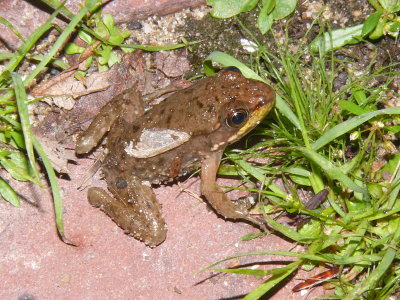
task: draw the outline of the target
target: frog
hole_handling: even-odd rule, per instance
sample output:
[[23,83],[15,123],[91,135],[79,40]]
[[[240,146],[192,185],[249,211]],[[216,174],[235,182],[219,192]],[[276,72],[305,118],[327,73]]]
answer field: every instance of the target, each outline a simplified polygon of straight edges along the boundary
[[226,68],[211,76],[200,79],[188,87],[177,91],[147,111],[141,96],[133,87],[116,96],[101,108],[87,129],[77,136],[75,153],[79,156],[88,154],[104,140],[104,155],[101,166],[110,194],[102,188],[92,186],[88,190],[88,200],[91,205],[99,208],[127,233],[150,247],[156,247],[166,239],[167,227],[159,204],[152,187],[184,177],[200,168],[201,193],[218,215],[229,220],[238,220],[251,223],[262,229],[265,223],[250,215],[248,211],[234,204],[216,183],[218,171],[225,147],[240,139],[253,129],[271,110],[275,101],[275,92],[270,86],[263,82],[245,78],[237,68]]

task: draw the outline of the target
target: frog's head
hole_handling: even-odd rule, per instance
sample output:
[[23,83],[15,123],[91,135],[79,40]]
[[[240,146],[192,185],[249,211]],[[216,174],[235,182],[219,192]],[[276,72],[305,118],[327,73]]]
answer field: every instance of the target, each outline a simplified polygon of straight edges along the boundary
[[275,101],[275,93],[271,87],[262,82],[245,78],[238,70],[226,69],[219,72],[218,79],[224,82],[228,92],[223,98],[219,112],[220,124],[219,128],[210,135],[213,146],[211,150],[216,151],[224,148],[228,145],[240,139],[260,123],[261,120],[269,113],[273,106]]

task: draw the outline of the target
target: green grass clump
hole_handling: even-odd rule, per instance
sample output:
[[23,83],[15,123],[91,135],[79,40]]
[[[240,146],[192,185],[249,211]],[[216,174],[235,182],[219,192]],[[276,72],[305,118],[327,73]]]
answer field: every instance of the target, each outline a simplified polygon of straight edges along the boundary
[[[228,150],[225,155],[234,164],[222,166],[220,173],[228,175],[241,175],[247,183],[255,187],[250,191],[257,191],[262,199],[269,199],[263,209],[265,220],[269,227],[293,241],[306,247],[306,252],[270,251],[242,254],[219,261],[210,268],[223,261],[241,256],[273,254],[299,258],[294,263],[273,270],[221,269],[217,271],[271,277],[243,299],[258,299],[295,271],[301,266],[308,270],[321,264],[340,265],[339,279],[330,280],[336,290],[333,297],[347,299],[386,299],[399,288],[400,203],[398,199],[400,187],[400,156],[391,138],[399,132],[400,107],[392,107],[387,97],[400,97],[388,87],[395,77],[400,75],[399,64],[394,63],[376,70],[372,68],[374,61],[362,70],[354,63],[336,58],[333,53],[314,55],[303,41],[295,45],[296,53],[289,50],[290,39],[286,36],[285,44],[277,43],[278,53],[271,53],[265,45],[258,44],[258,51],[253,53],[252,65],[246,66],[225,53],[213,52],[204,66],[209,71],[211,61],[227,66],[234,66],[240,69],[245,76],[271,84],[278,92],[275,113],[251,134],[250,139],[256,135],[261,141],[245,150]],[[307,209],[297,195],[300,190],[317,193],[324,189],[329,190],[325,205],[313,210]],[[277,212],[299,213],[310,217],[311,221],[297,231],[278,222],[275,217]],[[348,74],[347,81],[338,89],[333,86],[340,72]],[[266,163],[250,163],[247,159],[255,157]],[[286,190],[275,184],[277,179],[285,184]],[[375,78],[386,78],[385,83],[377,84]],[[262,183],[261,187],[254,186],[254,180]]]

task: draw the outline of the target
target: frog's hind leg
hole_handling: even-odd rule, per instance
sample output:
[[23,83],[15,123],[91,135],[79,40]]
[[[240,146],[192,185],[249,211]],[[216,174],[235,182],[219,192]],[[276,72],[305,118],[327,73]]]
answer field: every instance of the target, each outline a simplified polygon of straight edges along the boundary
[[[88,199],[90,204],[101,209],[104,212],[127,233],[142,241],[150,247],[154,247],[160,244],[165,240],[167,232],[166,225],[161,213],[161,207],[156,199],[155,195],[150,186],[143,185],[138,181],[133,184],[125,188],[121,188],[117,191],[113,191],[115,198],[110,196],[106,191],[100,188],[90,188],[88,191]],[[121,199],[129,199],[127,202]]]
[[105,134],[109,131],[116,120],[121,117],[125,119],[129,117],[128,122],[137,117],[142,115],[144,111],[144,105],[140,95],[132,88],[127,90],[111,99],[108,103],[101,108],[99,112],[85,131],[78,135],[76,143],[76,148],[75,150],[77,154],[84,154],[89,152],[98,145]]
[[239,219],[246,220],[260,227],[260,229],[265,230],[265,224],[255,218],[249,216],[247,211],[243,211],[240,207],[235,205],[228,199],[226,195],[222,189],[216,186],[216,176],[219,166],[222,155],[222,151],[218,152],[215,152],[206,157],[202,163],[201,172],[201,192],[214,209],[222,216],[229,219]]

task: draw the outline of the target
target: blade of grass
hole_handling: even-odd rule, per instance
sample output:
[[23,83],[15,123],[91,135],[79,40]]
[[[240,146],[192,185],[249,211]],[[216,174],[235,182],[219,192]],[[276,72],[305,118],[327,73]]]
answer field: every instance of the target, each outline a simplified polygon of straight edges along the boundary
[[314,162],[329,178],[333,180],[337,180],[343,184],[346,187],[356,192],[362,193],[366,195],[368,194],[367,190],[359,186],[353,181],[337,167],[332,163],[321,155],[314,151],[303,147],[294,147],[294,149],[299,151],[306,157],[310,160]]
[[36,179],[32,177],[23,169],[18,166],[10,159],[4,158],[5,157],[0,157],[0,162],[3,167],[9,172],[12,177],[17,179],[18,180],[28,180],[40,186],[41,186],[41,182]]
[[55,214],[56,220],[56,224],[58,232],[62,240],[66,243],[71,245],[76,246],[75,244],[67,239],[64,233],[63,217],[62,204],[62,200],[58,183],[56,175],[51,163],[42,147],[37,139],[33,135],[32,139],[35,149],[41,159],[46,170],[51,187],[53,197]]
[[291,269],[291,264],[286,265],[286,266],[278,268],[266,270],[260,269],[214,269],[214,271],[219,272],[231,273],[236,274],[252,275],[256,276],[277,275],[285,273]]
[[[0,77],[0,84],[4,79],[5,71],[14,71],[25,57],[26,55],[37,42],[52,26],[51,21],[56,17],[60,10],[56,10],[49,18],[46,22],[32,33],[26,41],[15,53],[18,53],[18,55],[13,55],[13,58],[9,61]],[[0,103],[7,101],[14,96],[14,90],[11,90],[0,97]]]
[[[388,271],[392,264],[398,250],[398,245],[400,241],[400,228],[399,223],[396,231],[393,236],[392,243],[386,250],[384,254],[382,259],[377,266],[369,275],[367,278],[362,280],[361,284],[351,291],[343,300],[350,300],[358,298],[365,292],[368,290],[374,289],[378,284],[381,279]],[[400,221],[398,218],[397,223]]]
[[[233,156],[229,156],[230,159],[237,165],[249,174],[258,180],[258,181],[266,183],[266,178],[265,174],[261,173],[258,168],[254,167],[250,164],[242,159],[238,159]],[[267,187],[274,192],[278,194],[283,198],[287,197],[287,193],[280,188],[280,187],[275,184],[271,182],[267,182]],[[269,178],[268,181],[270,181]]]
[[10,29],[24,44],[25,42],[25,40],[19,32],[9,21],[2,17],[0,17],[0,23],[1,23]]
[[[156,46],[150,45],[130,44],[123,44],[117,45],[122,48],[139,49],[141,50],[153,52],[153,51],[172,50],[181,48],[199,43],[197,42],[190,42],[186,43],[177,44],[169,45],[164,45]],[[111,44],[108,41],[107,44]]]
[[66,1],[61,2],[56,0],[41,0],[41,1],[50,7],[56,10],[58,7],[59,12],[71,19],[72,17],[73,19],[74,14],[63,5],[65,2]]
[[313,150],[317,150],[321,148],[329,143],[338,137],[350,131],[369,120],[376,116],[383,115],[400,114],[400,107],[393,107],[385,109],[379,110],[360,115],[341,123],[330,129],[316,141],[311,145]]
[[291,267],[286,270],[288,271],[281,274],[274,275],[265,282],[260,285],[255,289],[244,297],[243,300],[255,300],[261,298],[262,296],[273,288],[280,282],[297,270],[298,266],[302,264],[303,262],[302,260],[298,260],[298,261],[291,263],[286,267]]
[[283,225],[271,218],[267,216],[263,216],[266,222],[270,227],[296,242],[305,243],[310,243],[309,238],[305,237],[297,232],[292,230],[289,228]]
[[26,78],[24,81],[24,84],[28,85],[44,68],[50,61],[54,59],[54,57],[59,50],[65,43],[67,39],[68,39],[75,29],[75,28],[82,19],[88,13],[88,9],[84,6],[71,20],[71,21],[64,29],[57,40],[51,48],[46,56],[44,56],[40,63],[37,66]]
[[19,198],[17,194],[13,189],[8,183],[7,181],[0,177],[0,193],[3,198],[11,204],[17,207],[21,206],[20,205],[20,201]]
[[27,98],[24,86],[21,77],[17,73],[13,72],[11,74],[13,80],[16,99],[18,110],[19,117],[21,122],[22,131],[23,133],[26,151],[29,159],[30,164],[32,168],[34,175],[38,182],[41,187],[40,178],[39,171],[37,167],[32,142],[32,138],[33,134],[32,134],[28,108],[26,102]]

